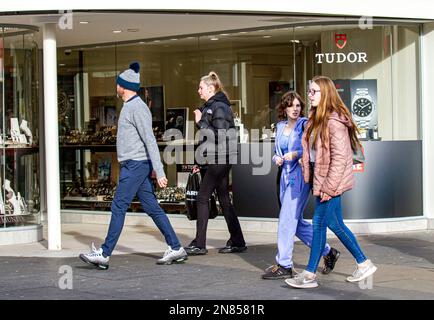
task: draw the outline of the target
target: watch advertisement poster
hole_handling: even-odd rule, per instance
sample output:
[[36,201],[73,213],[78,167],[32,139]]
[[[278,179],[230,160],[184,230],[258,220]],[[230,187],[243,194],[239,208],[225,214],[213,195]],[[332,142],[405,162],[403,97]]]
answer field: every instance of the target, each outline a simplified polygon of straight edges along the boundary
[[338,92],[345,105],[350,109],[351,99],[350,80],[348,79],[335,79],[337,80],[333,80],[333,81]]
[[376,131],[378,124],[377,95],[377,79],[369,79],[365,80],[350,80],[351,101],[349,105],[352,116],[359,129],[365,129],[365,131]]

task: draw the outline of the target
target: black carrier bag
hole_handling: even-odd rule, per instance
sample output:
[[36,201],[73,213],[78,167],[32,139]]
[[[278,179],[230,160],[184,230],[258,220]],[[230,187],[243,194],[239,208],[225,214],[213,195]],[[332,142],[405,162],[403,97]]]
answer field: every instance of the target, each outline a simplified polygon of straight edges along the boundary
[[[190,173],[187,181],[185,198],[185,202],[187,210],[187,218],[190,220],[197,220],[197,198],[200,187],[201,179],[200,172]],[[213,194],[210,199],[209,208],[210,210],[209,215],[209,219],[214,219],[218,214],[218,210],[216,202],[215,195]]]

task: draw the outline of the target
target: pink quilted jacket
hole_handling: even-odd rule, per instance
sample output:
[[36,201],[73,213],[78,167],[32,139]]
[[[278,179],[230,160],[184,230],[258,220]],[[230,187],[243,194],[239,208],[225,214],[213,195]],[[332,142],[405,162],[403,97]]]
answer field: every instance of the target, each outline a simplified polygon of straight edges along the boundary
[[[324,142],[327,148],[322,147],[320,139],[317,140],[316,147],[316,155],[313,179],[313,194],[319,197],[321,191],[333,197],[337,196],[353,188],[354,184],[354,179],[352,166],[353,164],[353,154],[349,137],[348,128],[351,124],[345,116],[339,117],[337,113],[333,113],[330,118],[328,124],[329,135],[329,140]],[[305,182],[309,182],[310,173],[309,156],[310,149],[308,144],[306,135],[307,129],[311,124],[309,120],[302,138],[303,151],[302,162],[303,175]]]

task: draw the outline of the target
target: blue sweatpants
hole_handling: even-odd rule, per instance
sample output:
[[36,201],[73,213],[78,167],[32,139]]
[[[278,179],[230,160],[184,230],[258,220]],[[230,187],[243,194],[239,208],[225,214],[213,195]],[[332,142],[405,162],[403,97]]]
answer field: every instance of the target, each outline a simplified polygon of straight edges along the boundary
[[[278,237],[278,252],[276,256],[276,262],[283,267],[288,268],[293,266],[292,256],[294,245],[294,235],[298,237],[303,243],[310,247],[312,246],[313,232],[312,224],[303,219],[303,215],[309,196],[310,188],[309,184],[303,184],[300,193],[296,192],[289,186],[285,189],[281,209],[279,214]],[[330,252],[330,247],[327,243],[321,254],[326,255]]]

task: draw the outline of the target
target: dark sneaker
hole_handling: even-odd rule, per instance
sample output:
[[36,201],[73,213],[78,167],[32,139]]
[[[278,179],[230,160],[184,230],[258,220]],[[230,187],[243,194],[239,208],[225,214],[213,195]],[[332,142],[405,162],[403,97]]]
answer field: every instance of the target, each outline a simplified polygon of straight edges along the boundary
[[191,256],[196,255],[206,255],[208,252],[208,250],[204,248],[200,248],[195,246],[189,246],[184,248],[186,253]]
[[336,263],[340,255],[340,252],[337,250],[331,247],[329,253],[325,256],[323,258],[324,262],[324,266],[321,272],[323,273],[321,274],[328,274],[333,270]]
[[247,250],[247,247],[245,246],[240,247],[234,246],[227,246],[218,250],[219,253],[240,253]]
[[262,275],[262,279],[266,279],[270,280],[281,279],[292,278],[293,276],[293,272],[292,268],[285,268],[279,265],[273,265],[265,270],[265,274]]
[[106,270],[109,268],[109,257],[104,257],[102,248],[96,249],[96,248],[92,242],[91,248],[91,252],[89,253],[84,254],[80,254],[79,257],[82,261],[88,264],[98,267],[99,269]]

